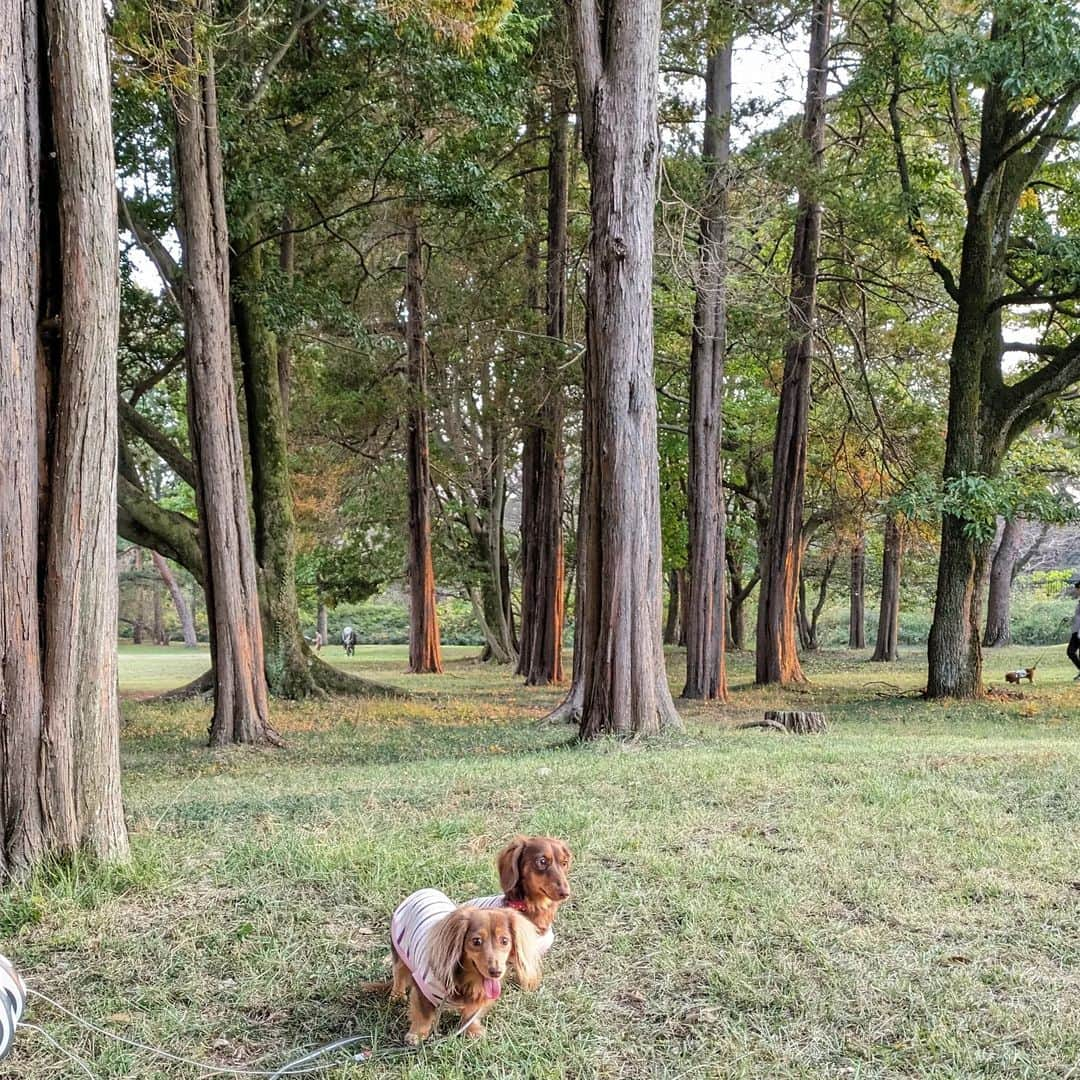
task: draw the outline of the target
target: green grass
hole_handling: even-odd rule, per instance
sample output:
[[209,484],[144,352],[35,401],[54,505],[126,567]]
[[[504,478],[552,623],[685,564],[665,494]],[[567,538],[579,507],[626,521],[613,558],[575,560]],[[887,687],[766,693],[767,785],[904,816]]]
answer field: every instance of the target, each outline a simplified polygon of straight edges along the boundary
[[[574,900],[561,916],[540,991],[510,991],[492,1015],[487,1040],[438,1042],[416,1056],[335,1070],[341,1078],[830,1077],[1075,1077],[1080,1057],[1080,693],[1061,650],[1046,655],[1023,698],[946,706],[879,694],[923,685],[925,658],[912,651],[899,665],[875,665],[844,651],[812,657],[806,694],[755,691],[748,657],[733,659],[731,707],[686,706],[686,731],[647,743],[569,746],[567,730],[540,723],[558,692],[523,689],[507,670],[478,666],[454,649],[447,677],[409,678],[401,647],[359,648],[348,669],[416,690],[410,702],[334,702],[275,706],[275,723],[289,742],[285,751],[206,750],[206,705],[161,707],[130,697],[124,702],[123,775],[134,857],[127,867],[58,870],[0,901],[0,940],[33,985],[101,1024],[176,1052],[224,1063],[276,1065],[305,1048],[357,1031],[397,1047],[406,1028],[403,1010],[360,992],[361,981],[383,977],[388,917],[397,900],[417,886],[436,885],[459,897],[496,890],[492,855],[513,831],[558,833],[575,848]],[[81,1033],[36,1002],[31,1017],[91,1061],[97,1077],[194,1077],[197,1073]],[[184,681],[206,660],[177,649],[125,648],[121,660],[122,689],[134,695]],[[734,726],[783,701],[823,708],[831,721],[827,735],[802,739]],[[79,1074],[30,1032],[3,1076],[41,1079]],[[1023,648],[988,657],[988,681],[1033,658]],[[673,686],[680,685],[682,656],[668,656]]]

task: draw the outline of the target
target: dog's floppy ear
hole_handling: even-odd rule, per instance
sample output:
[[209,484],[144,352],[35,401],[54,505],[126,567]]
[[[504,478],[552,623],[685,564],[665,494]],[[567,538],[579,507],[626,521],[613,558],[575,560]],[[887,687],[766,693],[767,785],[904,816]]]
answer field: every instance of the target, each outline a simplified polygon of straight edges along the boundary
[[433,980],[453,993],[457,988],[457,972],[461,959],[470,922],[470,908],[458,908],[439,923],[432,932],[428,958]]
[[515,911],[509,911],[511,932],[513,944],[512,959],[520,985],[526,990],[537,989],[541,980],[541,959],[538,946],[539,936],[534,925],[527,919]]
[[513,894],[519,889],[520,873],[520,860],[529,839],[522,835],[516,835],[498,856],[496,862],[501,887],[505,896],[514,899],[521,899]]

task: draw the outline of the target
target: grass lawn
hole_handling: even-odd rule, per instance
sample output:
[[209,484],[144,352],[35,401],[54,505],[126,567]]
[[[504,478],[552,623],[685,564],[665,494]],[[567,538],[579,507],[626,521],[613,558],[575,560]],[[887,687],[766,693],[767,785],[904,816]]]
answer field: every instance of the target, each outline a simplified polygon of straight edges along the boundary
[[[476,666],[470,649],[450,649],[447,676],[409,678],[403,647],[360,648],[350,661],[334,646],[323,655],[354,671],[415,690],[409,702],[335,701],[274,707],[285,751],[205,749],[206,704],[161,707],[139,697],[198,675],[207,658],[172,647],[122,648],[124,788],[134,858],[126,867],[55,870],[0,902],[0,945],[33,985],[95,1021],[132,1037],[220,1064],[274,1067],[309,1047],[352,1033],[371,1033],[383,1046],[401,1045],[405,1011],[360,993],[360,982],[384,977],[388,918],[396,902],[416,886],[435,885],[458,897],[496,890],[492,855],[513,831],[560,834],[575,850],[574,899],[560,917],[539,992],[508,991],[490,1018],[488,1039],[442,1041],[412,1056],[333,1070],[340,1078],[839,1077],[1080,1077],[1080,692],[1061,649],[1046,654],[1024,698],[960,707],[878,695],[925,682],[925,657],[913,653],[898,665],[870,665],[865,654],[825,653],[810,659],[806,694],[754,691],[750,657],[733,659],[731,707],[685,706],[685,731],[646,744],[571,746],[568,730],[540,722],[558,692],[523,689],[506,669]],[[90,1061],[96,1077],[195,1077],[198,1073],[81,1032],[37,1001],[29,1016]],[[784,701],[826,710],[830,731],[801,739],[734,725]],[[39,1079],[81,1075],[37,1035],[26,1031],[0,1076]],[[1036,649],[990,654],[987,681],[1032,660]],[[682,654],[670,654],[672,686],[681,686]]]

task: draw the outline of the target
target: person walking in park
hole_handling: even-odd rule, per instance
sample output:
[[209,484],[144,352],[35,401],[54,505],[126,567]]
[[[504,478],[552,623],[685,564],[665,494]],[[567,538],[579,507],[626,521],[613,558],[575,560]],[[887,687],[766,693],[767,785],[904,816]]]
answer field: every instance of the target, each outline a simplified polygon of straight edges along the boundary
[[1072,581],[1073,595],[1077,600],[1077,606],[1073,616],[1070,628],[1070,637],[1067,649],[1067,656],[1078,669],[1078,673],[1073,680],[1080,682],[1080,579]]

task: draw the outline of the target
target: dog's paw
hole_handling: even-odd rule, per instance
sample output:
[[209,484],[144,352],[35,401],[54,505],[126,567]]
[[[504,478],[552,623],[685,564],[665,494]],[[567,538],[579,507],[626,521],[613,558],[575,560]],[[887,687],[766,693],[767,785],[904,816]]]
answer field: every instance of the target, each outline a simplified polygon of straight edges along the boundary
[[410,1032],[405,1035],[404,1041],[405,1045],[411,1047],[416,1047],[420,1045],[421,1040],[421,1036],[414,1032]]
[[482,1038],[486,1033],[486,1027],[478,1021],[472,1024],[466,1029],[465,1034],[473,1038]]

